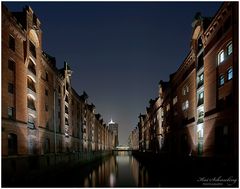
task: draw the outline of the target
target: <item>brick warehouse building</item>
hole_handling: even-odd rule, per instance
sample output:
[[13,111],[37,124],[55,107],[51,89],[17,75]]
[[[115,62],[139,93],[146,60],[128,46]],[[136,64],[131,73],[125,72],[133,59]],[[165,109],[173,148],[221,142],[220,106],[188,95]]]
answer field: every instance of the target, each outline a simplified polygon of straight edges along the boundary
[[[92,152],[107,151],[112,149],[115,143],[113,134],[106,125],[100,115],[95,113],[95,106],[87,101],[88,97],[86,93],[79,95],[71,86],[71,80],[72,70],[65,61],[63,69],[56,68],[56,59],[42,50],[42,33],[39,20],[30,7],[24,8],[22,12],[10,12],[2,3],[2,144],[3,170],[29,169],[28,162],[19,163],[21,158],[35,156],[42,158],[40,165],[48,165],[64,160],[63,154],[72,153],[76,155],[73,157],[78,159],[83,152]],[[15,159],[19,161],[18,162],[9,161]],[[52,158],[51,154],[55,154],[55,158]],[[56,160],[56,154],[58,154],[58,158]]]
[[144,115],[140,114],[138,123],[139,133],[139,150],[165,153],[180,156],[226,157],[230,158],[238,156],[238,71],[238,3],[234,2],[225,2],[220,8],[213,18],[202,17],[200,13],[197,13],[192,24],[193,30],[189,53],[176,72],[170,75],[169,82],[159,81],[159,96],[154,100],[150,100],[149,104]]

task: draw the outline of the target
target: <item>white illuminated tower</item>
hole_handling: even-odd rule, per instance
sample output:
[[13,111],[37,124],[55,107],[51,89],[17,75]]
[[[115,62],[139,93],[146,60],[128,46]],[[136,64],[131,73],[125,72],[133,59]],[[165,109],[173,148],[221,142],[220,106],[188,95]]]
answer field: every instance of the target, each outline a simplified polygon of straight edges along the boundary
[[118,124],[114,122],[113,122],[112,118],[108,124],[109,130],[111,130],[115,136],[115,146],[114,144],[115,147],[119,145],[118,136]]

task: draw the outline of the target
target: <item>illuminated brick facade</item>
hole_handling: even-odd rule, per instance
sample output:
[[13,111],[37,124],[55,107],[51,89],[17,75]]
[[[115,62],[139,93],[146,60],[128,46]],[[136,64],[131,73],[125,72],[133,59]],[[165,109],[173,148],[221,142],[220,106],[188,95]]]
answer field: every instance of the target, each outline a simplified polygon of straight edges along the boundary
[[103,150],[109,150],[113,148],[114,140],[113,134],[106,126],[101,118],[100,114],[95,114],[95,106],[88,104],[87,100],[88,96],[85,92],[80,96],[71,86],[71,82],[72,70],[65,61],[63,69],[57,69],[55,59],[42,50],[42,34],[40,22],[30,7],[26,7],[22,12],[9,12],[6,7],[2,4],[2,153],[3,157],[13,156],[17,157],[23,155],[39,155],[55,153],[74,152],[89,152]]
[[[138,124],[139,132],[139,147],[140,151],[155,151],[159,148],[161,153],[166,153],[181,156],[200,156],[235,157],[238,153],[238,4],[233,2],[224,3],[213,18],[202,17],[200,14],[196,14],[194,22],[192,24],[193,29],[190,52],[176,72],[170,75],[170,80],[167,82],[160,81],[159,86],[159,96],[155,101],[151,101],[145,115],[140,115]],[[155,131],[157,127],[159,134]],[[159,136],[156,141],[156,136]],[[156,108],[158,112],[156,115]],[[158,141],[158,143],[153,142]]]

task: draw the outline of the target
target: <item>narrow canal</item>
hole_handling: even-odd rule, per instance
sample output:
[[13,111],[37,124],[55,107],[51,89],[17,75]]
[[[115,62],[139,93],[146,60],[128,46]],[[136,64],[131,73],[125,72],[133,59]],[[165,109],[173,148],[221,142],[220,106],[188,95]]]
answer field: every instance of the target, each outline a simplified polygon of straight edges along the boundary
[[38,177],[38,179],[31,183],[30,186],[49,187],[124,187],[155,186],[159,186],[159,183],[152,183],[149,179],[150,176],[146,168],[140,164],[134,156],[130,152],[124,151],[126,152],[114,152],[112,155],[105,157],[101,160],[96,161],[85,165],[75,166],[74,168],[63,170],[65,171],[54,172],[46,174],[42,177]]
[[[192,158],[178,159],[160,158],[154,155],[155,154],[140,157],[139,155],[135,157],[131,152],[123,151],[121,152],[115,152],[111,155],[103,157],[99,160],[89,163],[63,168],[58,167],[50,172],[41,172],[43,173],[27,180],[22,180],[22,183],[17,183],[13,186],[22,187],[99,187],[197,187],[195,186],[201,187],[205,184],[219,184],[216,186],[226,186],[231,187],[237,185],[238,171],[236,167],[236,162],[229,162],[217,160],[218,159],[207,160]],[[219,182],[204,183],[202,178],[211,178]]]
[[[116,152],[112,155],[105,158],[101,161],[98,161],[87,166],[76,168],[74,169],[73,174],[68,175],[69,181],[70,186],[81,187],[130,187],[147,186],[149,185],[148,180],[148,173],[144,167],[140,167],[140,163],[132,156],[131,152],[124,151],[120,152]],[[141,178],[138,176],[141,175]]]

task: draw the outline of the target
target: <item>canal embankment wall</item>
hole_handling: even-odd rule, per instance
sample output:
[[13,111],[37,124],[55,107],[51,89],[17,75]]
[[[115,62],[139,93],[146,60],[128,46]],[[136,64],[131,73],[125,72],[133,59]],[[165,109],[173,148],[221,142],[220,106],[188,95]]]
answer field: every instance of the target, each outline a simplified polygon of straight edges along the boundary
[[86,165],[95,161],[100,160],[112,154],[112,151],[96,151],[94,152],[81,152],[69,153],[49,154],[30,156],[2,157],[2,185],[11,186],[16,186],[19,184],[29,180],[32,178],[40,176],[44,174],[53,172],[67,170],[75,166],[80,165]]

